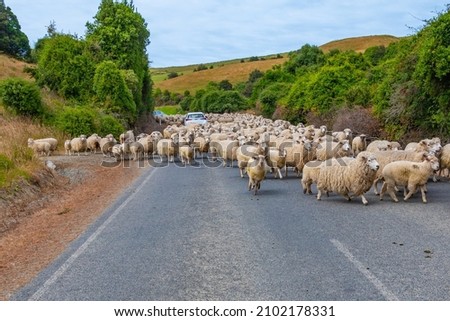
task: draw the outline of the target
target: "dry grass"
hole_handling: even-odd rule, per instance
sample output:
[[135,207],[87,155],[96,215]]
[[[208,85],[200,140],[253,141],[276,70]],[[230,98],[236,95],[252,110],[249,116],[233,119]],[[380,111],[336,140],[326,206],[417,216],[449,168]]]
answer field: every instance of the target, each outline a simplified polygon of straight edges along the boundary
[[245,62],[235,61],[234,63],[230,63],[214,66],[214,68],[197,72],[185,73],[181,76],[175,78],[159,81],[155,81],[155,87],[164,90],[169,90],[170,92],[183,93],[187,90],[194,94],[197,90],[204,88],[210,81],[219,82],[223,80],[227,80],[234,85],[238,83],[247,81],[250,73],[256,69],[264,72],[265,71],[270,69],[274,66],[283,64],[288,58],[284,57],[283,58],[259,60],[260,61]]
[[31,79],[30,75],[24,72],[24,68],[31,65],[24,62],[7,56],[3,54],[0,54],[0,80],[1,80],[12,77],[17,77],[27,79]]
[[387,35],[378,35],[374,36],[368,36],[356,37],[348,38],[340,40],[332,41],[319,47],[325,52],[329,52],[330,50],[337,49],[341,51],[345,51],[352,50],[358,52],[364,52],[367,48],[375,46],[387,46],[391,43],[400,40],[399,38],[393,36]]
[[59,140],[64,139],[60,133],[25,118],[12,117],[5,113],[0,106],[0,188],[9,187],[15,181],[21,178],[29,178],[38,170],[43,167],[43,161],[37,156],[33,152],[27,145],[28,138],[35,138],[54,137]]

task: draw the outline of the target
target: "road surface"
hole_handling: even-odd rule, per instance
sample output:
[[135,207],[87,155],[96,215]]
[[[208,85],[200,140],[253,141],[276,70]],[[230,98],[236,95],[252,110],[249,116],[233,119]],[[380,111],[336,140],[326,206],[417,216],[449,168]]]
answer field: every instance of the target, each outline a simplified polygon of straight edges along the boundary
[[419,193],[407,202],[393,203],[388,196],[382,202],[372,192],[366,193],[370,205],[364,206],[359,199],[347,202],[343,197],[333,194],[318,202],[315,197],[301,193],[300,181],[291,171],[288,179],[274,179],[271,175],[262,183],[260,193],[255,196],[247,190],[247,179],[240,178],[238,169],[203,165],[184,168],[178,163],[165,167],[149,168],[105,213],[52,264],[11,299],[16,300],[134,300],[138,301],[173,300],[249,300],[253,301],[290,300],[450,300],[450,185],[448,181],[428,184],[428,204],[422,204]]

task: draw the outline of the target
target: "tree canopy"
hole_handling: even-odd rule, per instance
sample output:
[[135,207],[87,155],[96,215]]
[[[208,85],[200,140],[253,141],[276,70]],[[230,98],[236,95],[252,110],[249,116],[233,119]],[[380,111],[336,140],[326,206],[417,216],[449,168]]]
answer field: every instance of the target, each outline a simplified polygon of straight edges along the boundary
[[0,0],[0,51],[12,56],[19,58],[24,58],[28,57],[30,53],[30,49],[28,37],[21,31],[21,27],[17,18],[10,8],[6,6],[4,0]]

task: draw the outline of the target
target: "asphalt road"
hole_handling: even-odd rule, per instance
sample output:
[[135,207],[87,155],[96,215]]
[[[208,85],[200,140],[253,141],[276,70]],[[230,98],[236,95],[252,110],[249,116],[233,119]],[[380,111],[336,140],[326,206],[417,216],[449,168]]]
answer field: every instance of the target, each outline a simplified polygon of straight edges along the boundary
[[341,196],[333,195],[320,201],[301,192],[299,179],[291,172],[289,178],[280,180],[269,177],[262,183],[260,193],[256,196],[247,190],[247,179],[241,179],[237,168],[222,168],[201,166],[184,168],[172,164],[168,167],[151,168],[131,187],[78,239],[50,266],[33,281],[14,296],[13,300],[128,300],[147,301],[166,300],[250,300],[254,301],[285,300],[450,300],[450,182],[429,183],[428,204],[422,204],[419,193],[407,202],[393,203],[388,196],[382,202],[370,191],[367,196],[370,205],[364,206],[359,199],[348,202]]

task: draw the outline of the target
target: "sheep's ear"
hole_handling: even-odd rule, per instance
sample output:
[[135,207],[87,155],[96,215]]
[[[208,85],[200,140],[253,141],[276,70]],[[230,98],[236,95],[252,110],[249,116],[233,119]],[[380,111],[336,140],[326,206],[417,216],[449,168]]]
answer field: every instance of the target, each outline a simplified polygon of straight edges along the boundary
[[425,151],[422,155],[422,159],[424,160],[428,160],[428,158],[429,154],[426,152]]

